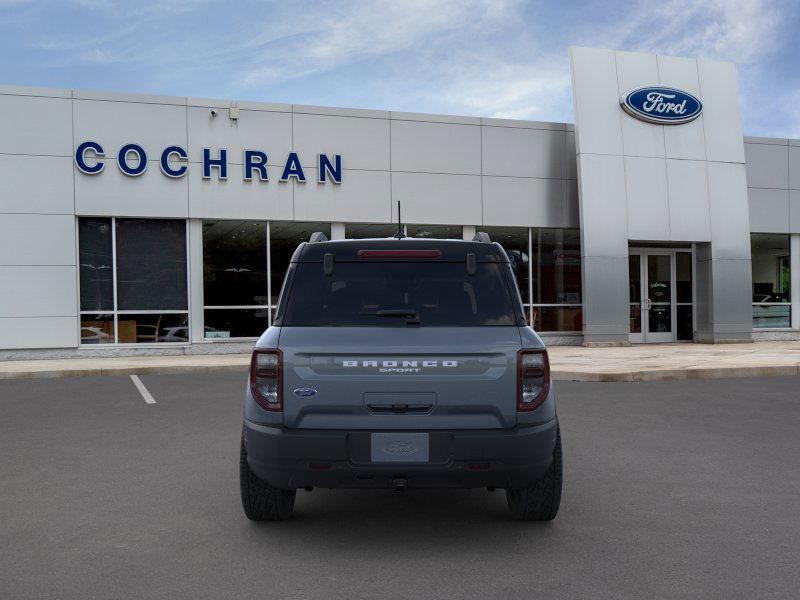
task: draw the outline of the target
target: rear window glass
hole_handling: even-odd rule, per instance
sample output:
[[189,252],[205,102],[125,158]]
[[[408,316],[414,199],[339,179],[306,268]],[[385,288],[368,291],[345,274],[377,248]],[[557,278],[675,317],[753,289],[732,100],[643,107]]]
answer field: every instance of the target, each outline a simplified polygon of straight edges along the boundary
[[325,276],[321,263],[298,263],[281,324],[285,326],[406,326],[408,321],[418,318],[420,326],[510,326],[516,324],[512,298],[499,263],[478,263],[476,275],[467,275],[465,263],[431,262],[371,262],[367,263],[336,263],[332,276]]

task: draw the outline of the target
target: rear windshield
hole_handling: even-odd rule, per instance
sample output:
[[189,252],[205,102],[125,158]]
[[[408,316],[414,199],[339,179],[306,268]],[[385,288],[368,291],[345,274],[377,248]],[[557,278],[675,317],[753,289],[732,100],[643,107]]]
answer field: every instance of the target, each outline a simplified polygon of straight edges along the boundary
[[476,275],[468,275],[464,262],[372,262],[368,263],[336,263],[332,276],[325,276],[321,263],[298,263],[293,277],[281,324],[285,326],[406,326],[410,323],[422,326],[508,326],[516,324],[512,297],[502,270],[505,266],[497,263],[477,263]]

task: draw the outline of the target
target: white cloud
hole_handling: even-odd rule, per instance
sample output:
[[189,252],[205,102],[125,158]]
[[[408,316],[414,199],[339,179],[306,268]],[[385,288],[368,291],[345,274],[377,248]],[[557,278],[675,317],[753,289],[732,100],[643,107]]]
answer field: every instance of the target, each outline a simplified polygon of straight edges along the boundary
[[407,52],[419,55],[450,44],[456,47],[465,41],[466,33],[481,28],[488,29],[505,22],[518,2],[510,0],[410,0],[403,2],[383,0],[377,2],[339,3],[335,11],[322,10],[292,22],[291,32],[279,24],[277,32],[260,33],[246,43],[249,48],[267,48],[272,65],[256,67],[242,74],[240,83],[247,87],[328,71],[357,61]]
[[[291,3],[275,0],[252,0],[228,6],[209,0],[141,0],[135,3],[116,3],[109,0],[74,0],[81,20],[29,38],[29,47],[50,53],[53,68],[115,67],[123,62],[133,90],[274,99],[278,89],[284,101],[343,104],[425,112],[441,112],[546,120],[571,120],[571,95],[567,49],[570,44],[732,60],[738,63],[746,113],[757,114],[757,130],[765,130],[767,121],[778,122],[778,101],[796,99],[798,92],[792,81],[781,81],[782,95],[759,96],[757,88],[764,88],[764,73],[793,32],[789,29],[800,9],[796,0],[670,0],[666,2],[639,0],[623,7],[596,0],[577,3],[554,0],[299,0]],[[776,108],[767,112],[760,103],[768,99]],[[348,78],[346,83],[332,83],[334,74]],[[798,119],[787,111],[783,121]],[[1,5],[22,0],[0,0]]]

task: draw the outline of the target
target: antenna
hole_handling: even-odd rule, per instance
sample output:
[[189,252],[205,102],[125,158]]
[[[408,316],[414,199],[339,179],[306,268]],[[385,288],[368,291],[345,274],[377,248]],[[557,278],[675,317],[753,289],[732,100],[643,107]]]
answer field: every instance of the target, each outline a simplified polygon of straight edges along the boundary
[[401,216],[401,205],[400,201],[397,202],[398,224],[398,229],[396,233],[393,237],[400,239],[404,238],[405,236],[402,223]]

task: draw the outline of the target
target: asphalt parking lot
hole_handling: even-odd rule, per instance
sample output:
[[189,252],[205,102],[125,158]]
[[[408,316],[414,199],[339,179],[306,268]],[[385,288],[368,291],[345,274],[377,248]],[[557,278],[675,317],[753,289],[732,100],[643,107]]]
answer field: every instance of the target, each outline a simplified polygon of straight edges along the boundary
[[552,524],[520,523],[509,520],[502,491],[299,491],[294,520],[282,523],[250,523],[240,511],[237,466],[243,374],[222,374],[141,376],[155,403],[148,403],[129,377],[0,381],[0,598],[412,598],[796,598],[800,579],[800,390],[797,378],[679,381],[656,383],[558,383],[565,458],[565,485],[561,511]]

